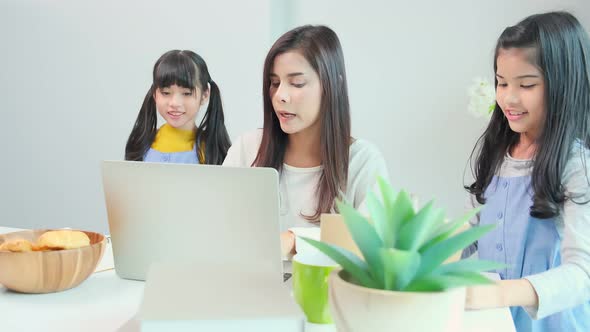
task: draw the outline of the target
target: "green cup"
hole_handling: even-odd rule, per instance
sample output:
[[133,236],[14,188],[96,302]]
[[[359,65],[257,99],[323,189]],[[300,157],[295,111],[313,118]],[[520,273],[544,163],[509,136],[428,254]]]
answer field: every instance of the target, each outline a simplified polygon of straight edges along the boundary
[[304,255],[300,254],[295,255],[292,260],[293,282],[293,291],[295,299],[305,314],[308,322],[319,324],[331,324],[333,321],[330,313],[328,295],[328,279],[330,272],[338,266],[335,262],[323,254],[318,252],[318,253]]

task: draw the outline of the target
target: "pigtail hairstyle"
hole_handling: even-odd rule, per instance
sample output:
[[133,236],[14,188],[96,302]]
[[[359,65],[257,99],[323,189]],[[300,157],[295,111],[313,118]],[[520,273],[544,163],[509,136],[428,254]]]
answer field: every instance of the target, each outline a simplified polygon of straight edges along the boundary
[[218,86],[211,78],[206,64],[202,57],[191,51],[172,50],[161,56],[153,67],[153,83],[147,93],[127,143],[125,151],[125,160],[142,161],[145,154],[153,143],[157,130],[157,114],[154,96],[157,89],[176,85],[196,91],[198,89],[203,92],[209,89],[209,103],[200,125],[196,128],[195,139],[197,146],[196,152],[200,164],[212,164],[221,165],[231,144],[224,122],[224,116],[220,93]]

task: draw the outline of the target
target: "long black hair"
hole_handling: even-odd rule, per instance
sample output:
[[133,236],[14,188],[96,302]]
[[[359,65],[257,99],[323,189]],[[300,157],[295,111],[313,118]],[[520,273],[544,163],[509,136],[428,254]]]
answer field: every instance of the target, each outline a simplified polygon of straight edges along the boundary
[[[502,49],[519,48],[531,49],[533,55],[531,61],[543,74],[545,90],[545,118],[543,127],[537,141],[537,149],[534,157],[532,174],[533,204],[530,209],[530,216],[545,219],[559,215],[559,205],[569,198],[565,192],[561,179],[572,148],[576,140],[580,141],[583,147],[580,157],[585,166],[585,149],[590,145],[590,41],[588,35],[577,19],[567,12],[551,12],[529,16],[514,26],[505,29],[497,42],[494,60],[494,73],[497,69],[497,56]],[[473,171],[476,181],[466,188],[481,204],[485,204],[484,192],[500,166],[506,154],[519,140],[519,134],[510,129],[508,122],[497,102],[487,128],[476,144],[471,156],[471,160],[477,156]]]
[[318,221],[321,213],[330,212],[334,205],[335,198],[339,197],[341,192],[345,192],[348,177],[349,149],[351,142],[351,127],[350,110],[344,58],[342,48],[337,35],[333,30],[325,26],[306,25],[292,29],[280,37],[273,45],[269,51],[264,62],[262,91],[264,106],[264,119],[263,132],[261,144],[255,160],[252,166],[272,167],[280,171],[282,167],[287,143],[288,134],[282,131],[279,121],[272,106],[270,77],[275,58],[280,55],[292,51],[299,52],[311,66],[318,75],[322,90],[320,108],[320,117],[322,127],[320,137],[322,163],[323,167],[317,188],[318,198],[317,208],[315,214],[311,216],[304,216],[307,220]]
[[[157,89],[176,85],[196,91],[196,88],[203,92],[210,88],[209,103],[200,125],[195,129],[195,144],[199,144],[196,149],[198,159],[201,164],[214,164],[221,165],[231,144],[224,122],[224,116],[219,88],[211,78],[206,64],[202,57],[192,51],[184,50],[171,50],[160,57],[155,64],[153,71],[153,82],[145,97],[133,128],[126,145],[125,156],[126,160],[142,161],[146,152],[153,143],[157,130],[157,115],[154,95]],[[204,153],[200,153],[201,146],[205,147]]]

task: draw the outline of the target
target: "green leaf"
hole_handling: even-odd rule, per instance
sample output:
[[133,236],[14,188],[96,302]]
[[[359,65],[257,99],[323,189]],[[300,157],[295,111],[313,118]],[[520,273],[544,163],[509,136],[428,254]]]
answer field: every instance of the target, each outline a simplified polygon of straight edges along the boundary
[[431,247],[445,240],[451,236],[463,225],[476,215],[480,211],[482,207],[478,207],[470,211],[463,216],[457,219],[444,224],[440,226],[439,230],[433,233],[433,234],[425,243],[419,250],[422,253],[427,250]]
[[393,208],[393,212],[391,216],[392,222],[396,231],[402,226],[414,217],[415,215],[411,198],[408,193],[402,190],[397,196]]
[[424,292],[442,291],[451,288],[485,284],[491,284],[494,282],[479,273],[464,272],[464,273],[441,275],[433,275],[418,279],[415,280],[406,287],[403,291]]
[[495,110],[496,102],[495,102],[491,104],[488,109],[488,114],[490,114]]
[[434,209],[434,202],[431,201],[423,208],[408,222],[400,228],[398,238],[396,242],[396,248],[404,250],[418,250],[433,232],[433,229],[444,220],[444,212],[440,209]]
[[393,234],[393,231],[390,227],[390,223],[388,222],[385,209],[374,193],[368,191],[366,199],[367,208],[369,212],[374,226],[385,247],[391,247],[394,239],[395,234]]
[[405,192],[396,194],[389,183],[388,183],[381,177],[377,177],[377,182],[379,186],[383,200],[385,209],[386,220],[388,224],[387,227],[391,236],[384,239],[385,247],[394,248],[396,239],[397,232],[402,223],[413,216],[414,213],[410,197]]
[[415,251],[406,251],[393,248],[383,248],[381,251],[381,255],[383,262],[385,273],[385,290],[401,290],[407,286],[414,277],[416,272],[420,265],[420,254]]
[[363,286],[370,288],[379,288],[379,284],[371,277],[367,263],[354,254],[347,250],[338,246],[318,241],[304,237],[299,237],[319,250],[337,263]]
[[429,277],[425,277],[413,280],[412,282],[403,289],[403,291],[408,292],[433,292],[442,291],[447,288],[443,278],[435,276],[431,276]]
[[506,268],[508,265],[504,264],[491,261],[480,260],[476,259],[464,259],[459,261],[446,264],[440,266],[433,271],[432,274],[451,274],[467,272],[481,272]]
[[390,184],[385,181],[383,177],[379,176],[377,178],[377,182],[379,186],[384,205],[387,217],[392,216],[393,206],[397,196]]
[[496,225],[488,225],[475,227],[453,236],[438,243],[421,252],[422,256],[422,262],[417,274],[421,276],[429,274],[438,267],[448,258],[469,245],[494,228]]
[[351,206],[338,201],[337,206],[343,218],[354,241],[361,252],[365,260],[370,267],[369,271],[375,280],[379,282],[382,286],[384,283],[384,279],[383,264],[380,255],[380,250],[383,246],[383,242],[377,233],[374,227],[369,223],[367,219],[358,212]]

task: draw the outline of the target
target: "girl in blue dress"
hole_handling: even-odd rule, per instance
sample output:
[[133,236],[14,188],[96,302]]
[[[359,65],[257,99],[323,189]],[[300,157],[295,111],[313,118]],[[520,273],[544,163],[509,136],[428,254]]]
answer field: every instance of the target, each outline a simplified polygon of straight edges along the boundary
[[499,38],[496,48],[494,66],[496,77],[496,105],[489,124],[474,150],[474,168],[475,182],[467,187],[473,206],[486,204],[472,224],[495,224],[496,228],[464,252],[465,257],[477,250],[479,258],[506,263],[508,267],[497,271],[502,279],[493,286],[468,287],[466,306],[472,309],[509,306],[517,331],[590,331],[590,172],[590,42],[587,33],[575,17],[564,11],[530,16],[514,26],[506,28]]
[[[216,83],[212,80],[205,62],[198,54],[187,50],[172,50],[161,56],[156,63],[153,70],[153,82],[146,95],[127,143],[125,151],[125,159],[136,161],[206,164],[214,164],[221,165],[231,144],[224,122],[224,116],[219,89]],[[208,102],[208,106],[198,128],[195,121],[201,107]],[[157,126],[157,113],[166,121],[158,130]]]

